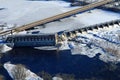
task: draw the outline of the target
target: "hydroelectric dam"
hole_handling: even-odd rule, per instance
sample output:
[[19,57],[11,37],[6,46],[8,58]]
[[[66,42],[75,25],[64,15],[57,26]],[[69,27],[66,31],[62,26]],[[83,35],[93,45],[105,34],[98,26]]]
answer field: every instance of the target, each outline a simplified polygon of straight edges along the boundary
[[[0,32],[0,36],[3,36],[8,35],[6,39],[5,40],[4,39],[5,43],[9,43],[8,45],[11,47],[26,47],[30,46],[32,47],[51,46],[57,46],[57,47],[62,44],[58,44],[63,40],[61,40],[61,36],[65,36],[67,39],[71,37],[73,37],[78,33],[80,32],[81,33],[85,31],[96,29],[101,28],[117,25],[120,25],[120,20],[116,20],[103,23],[89,26],[85,26],[85,27],[72,30],[66,31],[61,34],[56,33],[48,34],[44,34],[40,35],[39,34],[35,35],[37,34],[26,35],[28,34],[24,35],[13,35],[14,32],[15,33],[19,32],[33,28],[36,26],[40,25],[44,25],[44,24],[59,20],[65,18],[75,15],[79,13],[84,12],[99,6],[106,4],[111,2],[113,0],[104,0],[106,1],[101,1],[93,3],[87,5],[82,7],[82,8],[75,9],[64,13],[53,16],[39,21],[28,24],[15,28],[13,28],[13,29]],[[10,35],[11,33],[12,35]]]

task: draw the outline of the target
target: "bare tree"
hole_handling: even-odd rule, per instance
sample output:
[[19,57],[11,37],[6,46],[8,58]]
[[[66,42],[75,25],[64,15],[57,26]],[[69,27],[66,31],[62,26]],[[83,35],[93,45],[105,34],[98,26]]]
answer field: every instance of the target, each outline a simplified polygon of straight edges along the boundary
[[24,66],[20,64],[18,64],[18,66],[17,64],[13,70],[12,70],[11,74],[13,75],[13,79],[16,80],[25,80],[25,79],[27,75],[26,74],[26,70]]
[[42,71],[37,74],[45,80],[52,80],[52,75],[51,75],[48,73],[44,71]]

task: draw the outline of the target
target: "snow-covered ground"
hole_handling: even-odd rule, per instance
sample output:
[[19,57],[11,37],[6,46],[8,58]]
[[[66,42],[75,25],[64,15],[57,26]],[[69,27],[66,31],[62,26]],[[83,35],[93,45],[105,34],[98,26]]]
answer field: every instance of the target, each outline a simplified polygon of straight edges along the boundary
[[7,52],[8,51],[12,50],[13,49],[9,47],[2,43],[0,43],[0,54],[3,53]]

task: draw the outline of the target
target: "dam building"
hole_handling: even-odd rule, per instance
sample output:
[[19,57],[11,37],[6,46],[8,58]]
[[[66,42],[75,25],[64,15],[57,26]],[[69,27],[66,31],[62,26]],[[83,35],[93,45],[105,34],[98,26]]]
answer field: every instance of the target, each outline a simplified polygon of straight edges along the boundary
[[12,47],[36,47],[51,46],[56,46],[58,43],[57,34],[28,34],[24,35],[11,35],[7,37],[5,41],[7,45],[7,46]]

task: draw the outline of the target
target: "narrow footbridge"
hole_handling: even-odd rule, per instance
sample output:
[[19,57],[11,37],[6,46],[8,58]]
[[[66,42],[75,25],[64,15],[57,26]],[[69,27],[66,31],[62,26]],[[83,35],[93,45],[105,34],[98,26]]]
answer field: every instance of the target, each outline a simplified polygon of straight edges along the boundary
[[42,20],[37,21],[35,22],[20,26],[16,28],[11,29],[13,30],[2,31],[1,30],[0,35],[4,35],[11,34],[11,33],[23,31],[34,27],[39,25],[43,25],[50,22],[58,20],[69,17],[82,12],[89,10],[94,8],[108,3],[114,0],[103,0],[101,1],[92,3],[82,7],[83,8],[78,8],[64,13],[60,14],[47,18],[46,18]]

